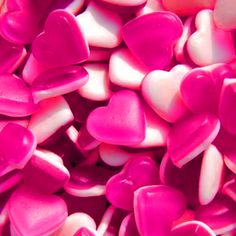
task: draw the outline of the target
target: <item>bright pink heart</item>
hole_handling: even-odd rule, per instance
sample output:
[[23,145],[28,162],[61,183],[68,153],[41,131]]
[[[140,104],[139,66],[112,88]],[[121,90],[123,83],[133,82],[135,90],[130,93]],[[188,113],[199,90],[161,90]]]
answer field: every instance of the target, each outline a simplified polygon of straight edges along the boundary
[[143,106],[138,96],[135,92],[127,90],[121,90],[112,96],[109,103],[107,107],[100,107],[91,112],[87,120],[87,128],[90,134],[98,140],[102,142],[119,145],[130,145],[137,144],[143,141],[145,137],[145,118]]
[[106,196],[112,205],[119,208],[127,210],[133,210],[133,201],[134,191],[143,186],[150,185],[158,184],[159,181],[158,168],[155,162],[149,157],[136,157],[136,158],[129,160],[120,173],[110,178],[106,185]]
[[1,176],[15,169],[21,169],[24,167],[31,157],[35,149],[36,145],[36,139],[32,132],[26,128],[23,127],[17,124],[12,123],[8,123],[3,129],[0,133],[0,161],[1,159],[0,166],[0,176]]
[[16,117],[21,117],[29,115],[33,113],[37,109],[37,105],[34,103],[31,90],[28,87],[22,79],[14,75],[6,74],[0,76],[0,114]]
[[34,41],[32,45],[32,52],[35,57],[40,63],[56,67],[65,66],[82,62],[88,59],[89,53],[88,45],[81,30],[79,25],[76,20],[74,16],[66,11],[62,10],[55,10],[49,15],[45,24],[45,31],[38,35]]
[[48,235],[58,229],[64,222],[68,214],[67,211],[67,207],[64,201],[60,197],[53,195],[48,195],[35,192],[28,188],[23,186],[16,190],[11,196],[8,203],[8,211],[10,220],[18,236],[19,235],[24,235],[39,236]]
[[217,135],[219,131],[220,127],[220,123],[217,117],[211,114],[206,113],[202,113],[197,115],[188,116],[180,120],[174,124],[169,134],[168,147],[168,153],[173,162],[177,167],[181,167],[191,160],[196,157],[210,145]]
[[182,23],[178,17],[174,13],[161,11],[163,12],[157,12],[145,15],[135,18],[127,23],[122,30],[123,38],[131,52],[144,64],[152,69],[163,69],[167,67],[170,63],[172,59],[173,55],[173,47],[176,42],[180,37],[182,33],[183,29]]
[[152,186],[148,186],[142,187],[135,191],[134,196],[134,211],[136,223],[140,234],[143,236],[165,236],[169,235],[170,230],[172,222],[180,217],[184,213],[186,206],[186,200],[183,194],[179,191],[171,187],[163,185],[154,185]]

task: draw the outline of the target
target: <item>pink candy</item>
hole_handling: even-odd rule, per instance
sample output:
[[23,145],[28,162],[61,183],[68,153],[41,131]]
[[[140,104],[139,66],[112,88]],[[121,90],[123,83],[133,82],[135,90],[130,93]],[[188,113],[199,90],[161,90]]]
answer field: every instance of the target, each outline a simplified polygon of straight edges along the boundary
[[0,0],[0,232],[0,236],[234,236],[236,231],[236,42],[236,4],[233,0],[47,0]]

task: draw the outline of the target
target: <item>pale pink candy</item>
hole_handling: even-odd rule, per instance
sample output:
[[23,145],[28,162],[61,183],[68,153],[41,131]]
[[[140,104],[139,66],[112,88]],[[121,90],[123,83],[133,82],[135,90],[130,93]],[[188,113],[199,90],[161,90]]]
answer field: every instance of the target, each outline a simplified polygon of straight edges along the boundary
[[188,221],[180,224],[174,227],[171,231],[170,236],[188,236],[192,235],[197,236],[216,236],[216,235],[212,229],[206,224],[200,221],[196,221],[194,220],[192,221]]
[[118,14],[100,6],[91,1],[88,5],[85,11],[77,16],[77,20],[82,28],[84,34],[87,39],[90,46],[108,48],[112,48],[116,47],[122,42],[121,33],[122,22],[120,17]]
[[119,231],[120,225],[122,221],[127,214],[127,211],[123,211],[118,209],[113,206],[109,206],[106,210],[98,226],[97,231],[98,235],[118,235]]
[[48,235],[56,230],[63,224],[66,219],[67,215],[67,208],[65,202],[60,197],[53,195],[48,195],[39,193],[30,189],[26,187],[21,187],[16,190],[11,196],[8,203],[8,212],[10,221],[18,235],[44,236]]
[[135,214],[131,213],[127,215],[123,220],[120,226],[119,232],[119,236],[140,236],[139,231],[138,233],[137,227],[135,221],[134,215]]
[[140,99],[136,93],[132,91],[126,90],[121,90],[121,91],[114,93],[109,102],[108,106],[104,107],[100,107],[91,112],[87,120],[87,128],[89,132],[93,137],[102,142],[118,145],[123,145],[127,146],[137,144],[143,141],[145,137],[145,117],[143,105]]
[[23,61],[25,59],[26,55],[26,50],[22,45],[18,45],[11,43],[0,37],[0,50],[1,48],[0,61],[1,65],[0,70],[0,74],[6,73],[10,73],[14,72]]
[[79,197],[95,197],[104,195],[105,193],[106,188],[105,187],[106,183],[110,177],[114,174],[114,172],[101,166],[94,166],[90,165],[92,166],[78,166],[75,168],[70,170],[70,174],[71,176],[69,181],[65,186],[64,188],[66,192],[74,196]]
[[187,163],[199,155],[202,151],[206,150],[216,137],[220,129],[220,123],[217,117],[209,113],[200,113],[202,114],[188,116],[182,119],[175,123],[170,131],[169,135],[168,146],[168,153],[173,162],[176,166],[180,168]]
[[127,48],[120,48],[113,52],[110,59],[109,64],[109,75],[111,82],[122,87],[132,89],[139,90],[141,85],[142,80],[143,80],[145,75],[148,73],[148,69],[135,58]]
[[188,111],[188,110],[182,100],[180,93],[180,86],[183,79],[186,74],[190,69],[188,66],[182,65],[177,65],[169,72],[162,70],[157,70],[153,71],[146,75],[142,83],[142,93],[145,100],[153,109],[157,114],[165,120],[169,122],[174,122],[184,116]]
[[14,123],[8,123],[3,129],[0,133],[0,151],[1,149],[0,157],[1,161],[0,166],[0,176],[6,174],[15,169],[23,169],[24,167],[30,159],[36,147],[36,139],[34,135],[31,131],[26,128]]
[[102,161],[107,165],[116,167],[121,166],[127,163],[129,159],[133,158],[131,159],[137,158],[141,156],[152,156],[152,153],[143,151],[135,153],[133,152],[129,152],[120,148],[119,146],[103,143],[102,142],[99,146],[99,155]]
[[[65,0],[65,4],[66,4],[65,10],[69,11],[70,12],[75,15],[79,13],[83,8],[86,0],[70,0],[69,2],[66,0]],[[60,4],[60,1],[59,2]]]
[[133,146],[134,147],[138,148],[155,147],[166,146],[167,140],[168,135],[170,128],[169,124],[164,120],[159,117],[148,105],[145,105],[144,107],[146,120],[145,139],[140,143]]
[[159,183],[159,173],[158,175],[159,170],[157,164],[149,157],[141,156],[134,158],[130,159],[119,173],[111,177],[108,181],[106,185],[106,196],[108,200],[113,206],[126,210],[133,210],[133,205],[134,191],[143,186],[150,185],[154,185]]
[[[220,95],[224,79],[227,78],[234,77],[233,71],[228,65],[224,64],[215,64],[213,65],[194,69],[187,73],[184,78],[181,85],[180,90],[182,98],[187,107],[194,113],[208,112],[212,112],[218,115],[218,111]],[[206,100],[206,96],[207,92],[212,95]]]
[[[15,171],[11,171],[11,172],[0,177],[0,194],[1,194],[16,186],[17,184],[21,183],[22,179],[23,181],[23,176],[21,172],[18,170],[13,170]],[[1,219],[0,221],[1,223]]]
[[34,103],[31,90],[30,90],[22,79],[13,74],[3,74],[5,75],[0,75],[0,82],[1,80],[0,87],[0,114],[16,117],[23,117],[32,114],[37,109],[37,105]]
[[146,186],[139,189],[135,191],[134,196],[134,211],[136,223],[140,234],[143,236],[165,236],[169,234],[172,222],[178,218],[184,213],[186,206],[186,202],[185,198],[183,194],[177,190],[171,187],[163,185],[154,185],[152,186]]
[[235,13],[236,8],[235,1],[233,0],[216,0],[216,2],[214,10],[214,19],[217,26],[225,30],[232,30],[236,29],[236,17],[234,13]]
[[76,236],[100,236],[94,229],[86,227],[82,227],[73,235]]
[[186,1],[172,0],[162,0],[162,2],[164,6],[168,11],[172,11],[181,16],[186,16],[193,15],[199,11],[203,9],[205,9],[214,8],[215,2],[215,0],[190,0]]
[[32,116],[30,120],[28,128],[35,134],[38,143],[41,143],[47,139],[57,131],[64,126],[65,126],[72,122],[74,118],[69,106],[63,97],[54,97],[56,98],[52,98],[44,100],[39,103],[39,109]]
[[107,64],[103,63],[93,63],[89,64],[85,64],[84,67],[87,71],[89,76],[87,83],[78,89],[78,93],[83,97],[94,101],[99,101],[108,100],[110,97],[112,93],[110,89],[110,84],[109,79],[108,68]]
[[[171,62],[173,55],[173,47],[176,42],[180,37],[182,33],[183,29],[182,23],[178,17],[174,13],[161,11],[159,12],[152,13],[135,18],[130,21],[124,26],[122,30],[123,38],[128,47],[133,54],[138,60],[151,69],[165,69]],[[152,37],[149,36],[152,35]]]
[[104,48],[94,47],[90,47],[90,54],[88,60],[90,62],[95,62],[108,61],[112,52],[112,49]]
[[234,105],[236,100],[236,79],[225,79],[223,85],[219,106],[219,117],[223,128],[230,133],[235,135],[236,133],[236,127],[235,122],[236,110]]
[[191,35],[193,33],[194,27],[194,23],[195,17],[193,16],[189,16],[184,23],[183,28],[183,32],[180,38],[177,42],[174,48],[174,54],[176,58],[179,62],[184,63],[193,64],[189,62],[189,58],[187,57],[186,48],[186,43],[188,39]]
[[142,15],[148,14],[153,12],[162,11],[164,10],[162,5],[161,0],[147,0],[147,2],[145,6],[136,13],[137,16]]
[[71,127],[67,129],[66,133],[70,139],[75,145],[79,150],[81,150],[86,151],[91,150],[99,146],[100,142],[93,138],[88,132],[85,124],[82,124],[82,127],[78,131],[75,127],[71,126]]
[[68,181],[70,176],[69,171],[65,167],[60,157],[53,153],[45,150],[36,150],[33,155],[31,159],[25,167],[23,171],[25,183],[29,186],[38,190],[44,193],[53,193],[57,191],[63,187]]
[[29,117],[15,118],[14,117],[2,116],[0,114],[0,131],[9,123],[15,123],[20,125],[24,127],[28,127],[29,119]]
[[57,231],[50,235],[51,236],[74,236],[74,235],[80,228],[84,227],[94,229],[96,229],[96,224],[94,220],[88,214],[81,212],[76,212],[78,213],[74,213],[68,216],[63,225]]
[[88,74],[86,70],[82,67],[80,66],[68,66],[66,67],[65,67],[50,69],[41,74],[37,77],[36,77],[31,85],[31,87],[35,103],[36,102],[38,102],[44,99],[61,95],[71,92],[79,88],[85,84],[88,80]]
[[182,168],[179,168],[174,165],[168,154],[165,154],[161,162],[160,169],[160,175],[161,183],[167,185],[174,187],[179,190],[183,192],[187,200],[189,206],[193,208],[195,208],[198,203],[199,205],[198,192],[199,180],[201,164],[202,160],[201,156],[199,156],[183,166]]
[[212,228],[215,233],[215,234],[220,235],[218,234],[223,234],[236,229],[236,206],[235,202],[226,196],[221,194],[219,194],[212,202],[204,206],[200,206],[196,211],[196,220],[199,220],[205,223],[210,227]]
[[219,151],[214,145],[210,145],[205,151],[203,156],[200,175],[199,184],[199,200],[200,204],[205,205],[211,202],[214,198],[217,193],[220,189],[222,180],[223,180],[224,174],[224,163],[222,154]]
[[88,59],[89,54],[89,50],[87,42],[80,28],[80,25],[76,22],[76,18],[71,14],[66,11],[62,10],[56,10],[50,13],[45,24],[45,28],[43,32],[36,37],[32,45],[32,53],[37,60],[41,63],[51,66],[65,66],[82,62]]
[[216,27],[213,17],[213,10],[201,10],[197,15],[195,21],[196,28],[196,32],[192,34],[189,38],[187,42],[187,50],[190,57],[193,62],[199,66],[204,66],[217,63],[226,63],[231,61],[235,56],[235,50],[233,38],[231,32],[224,31]]
[[112,10],[116,12],[127,14],[130,14],[139,10],[139,9],[144,7],[147,1],[148,0],[137,0],[133,1],[119,0],[95,0],[97,3],[104,7]]
[[232,174],[226,179],[226,181],[224,183],[223,187],[222,185],[222,193],[226,194],[228,196],[236,202],[236,176]]

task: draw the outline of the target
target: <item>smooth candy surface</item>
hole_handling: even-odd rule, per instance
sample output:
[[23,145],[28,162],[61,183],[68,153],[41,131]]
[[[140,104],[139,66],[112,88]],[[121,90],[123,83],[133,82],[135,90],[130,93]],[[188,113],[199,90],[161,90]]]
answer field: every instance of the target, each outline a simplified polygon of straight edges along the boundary
[[39,102],[39,101],[47,98],[54,97],[68,93],[73,91],[84,85],[88,80],[88,74],[86,70],[82,67],[78,66],[70,66],[66,67],[50,69],[41,74],[37,77],[35,79],[31,85],[32,92],[34,99],[34,101]]
[[218,134],[220,127],[220,123],[217,117],[211,114],[205,113],[201,113],[203,114],[194,115],[186,117],[174,124],[169,134],[168,147],[168,153],[173,162],[177,167],[181,167],[190,161],[198,155],[208,147]]
[[233,104],[235,103],[236,99],[236,79],[225,79],[224,81],[222,90],[221,95],[219,107],[219,117],[222,125],[225,130],[232,134],[236,134],[236,130],[235,121],[236,111]]
[[138,236],[140,235],[137,229],[137,227],[135,221],[134,215],[135,214],[131,213],[127,215],[123,220],[120,226],[119,232],[119,236],[127,236],[131,235],[134,236]]
[[20,169],[24,168],[24,167],[31,157],[35,149],[36,145],[36,139],[32,132],[26,128],[23,127],[17,124],[12,123],[8,123],[3,129],[0,133],[0,151],[1,149],[0,156],[1,161],[0,166],[0,176],[1,176],[15,169]]
[[236,9],[235,1],[233,0],[216,0],[216,2],[214,10],[214,19],[217,26],[222,29],[227,30],[232,30],[236,29],[236,17],[234,13]]
[[180,92],[180,86],[185,74],[191,69],[187,66],[183,65],[177,65],[169,72],[162,70],[157,70],[153,71],[146,75],[142,83],[142,94],[145,100],[160,117],[169,122],[174,122],[185,115],[188,111],[181,97]]
[[[98,140],[102,142],[119,145],[132,145],[137,144],[143,141],[145,137],[145,120],[143,107],[138,95],[134,92],[126,90],[122,90],[115,93],[111,98],[109,103],[107,107],[100,107],[91,112],[87,120],[87,128],[90,134]],[[122,105],[127,104],[124,106]],[[126,102],[129,101],[129,103]]]
[[[158,168],[155,162],[149,157],[136,157],[136,158],[129,160],[123,168],[121,172],[111,177],[108,181],[106,185],[106,196],[112,205],[119,208],[127,210],[133,210],[133,197],[134,191],[143,186],[149,185],[153,185],[158,184],[159,180],[158,172]],[[142,173],[141,175],[140,177],[140,173]]]
[[33,100],[32,93],[31,91],[22,79],[15,75],[5,74],[0,76],[0,114],[16,117],[21,117],[29,115],[36,111],[37,107]]
[[220,63],[225,63],[229,62],[234,59],[235,55],[235,48],[232,33],[221,29],[217,28],[214,22],[213,15],[213,11],[209,10],[201,10],[196,16],[195,21],[196,31],[189,38],[187,42],[187,50],[189,55],[191,59],[196,65],[201,66],[206,66],[211,64]]
[[103,8],[91,1],[88,5],[85,11],[77,16],[77,19],[90,46],[108,48],[113,48],[119,45],[122,42],[121,33],[122,22],[120,17],[117,13],[110,11],[105,8]]
[[186,202],[185,198],[183,194],[177,190],[171,187],[163,185],[154,185],[152,186],[146,186],[139,189],[135,191],[134,196],[134,212],[135,218],[139,233],[144,236],[155,236],[153,235],[165,236],[169,234],[171,223],[178,218],[184,213],[186,206]]
[[[170,63],[172,59],[173,53],[173,47],[176,42],[180,37],[182,33],[183,29],[182,23],[178,17],[174,13],[168,12],[155,12],[135,18],[127,23],[122,30],[123,38],[125,42],[130,50],[137,58],[141,62],[152,69],[165,69]],[[149,36],[152,35],[152,37]]]
[[58,66],[65,66],[74,64],[82,62],[88,59],[89,53],[87,42],[80,28],[80,25],[76,22],[76,18],[71,14],[63,10],[56,10],[50,13],[45,24],[45,28],[43,32],[36,37],[32,45],[32,52],[34,56],[40,63],[55,67]]
[[[66,219],[67,215],[67,208],[65,203],[60,197],[53,195],[48,195],[35,192],[25,187],[21,187],[14,192],[11,196],[8,203],[8,212],[10,220],[13,225],[15,230],[18,235],[27,235],[36,236],[41,235],[43,236],[48,235],[56,230],[63,224]],[[24,211],[21,210],[24,209]]]

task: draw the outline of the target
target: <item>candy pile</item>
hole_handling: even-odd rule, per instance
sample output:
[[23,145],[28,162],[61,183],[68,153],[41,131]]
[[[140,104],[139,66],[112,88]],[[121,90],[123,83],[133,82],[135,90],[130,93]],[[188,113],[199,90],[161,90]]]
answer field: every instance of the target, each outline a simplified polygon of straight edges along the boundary
[[236,0],[61,0],[2,0],[0,15],[0,235],[5,236],[192,236],[236,236],[236,26]]

